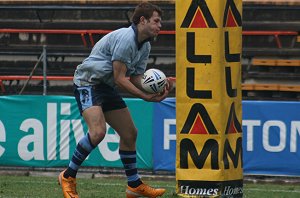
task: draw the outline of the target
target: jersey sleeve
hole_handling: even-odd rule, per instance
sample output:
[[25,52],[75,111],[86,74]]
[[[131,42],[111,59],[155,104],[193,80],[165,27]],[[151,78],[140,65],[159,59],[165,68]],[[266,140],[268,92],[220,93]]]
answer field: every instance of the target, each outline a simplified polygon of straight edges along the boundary
[[146,48],[144,52],[141,56],[140,60],[137,65],[134,75],[139,75],[144,73],[146,69],[149,56],[151,48],[151,47],[150,43],[146,43]]
[[111,61],[118,61],[123,62],[127,66],[131,64],[132,56],[131,58],[133,51],[131,42],[130,44],[127,39],[121,38],[117,40],[116,40],[111,50],[112,54]]

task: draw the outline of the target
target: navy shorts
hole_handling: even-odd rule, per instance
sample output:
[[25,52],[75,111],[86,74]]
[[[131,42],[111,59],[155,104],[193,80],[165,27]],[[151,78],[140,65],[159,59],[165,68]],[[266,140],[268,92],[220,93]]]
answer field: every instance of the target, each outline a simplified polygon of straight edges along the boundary
[[86,86],[80,86],[74,85],[74,94],[80,111],[80,115],[86,109],[92,106],[101,106],[103,111],[104,112],[125,108],[127,107],[127,105],[119,94],[117,90],[105,84],[98,84],[100,85]]

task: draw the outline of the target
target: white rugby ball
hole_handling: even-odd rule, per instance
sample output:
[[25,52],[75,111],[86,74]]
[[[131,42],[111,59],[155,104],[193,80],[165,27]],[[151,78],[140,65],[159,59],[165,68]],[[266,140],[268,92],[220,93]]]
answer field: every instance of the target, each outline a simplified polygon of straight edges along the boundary
[[141,80],[141,83],[142,87],[146,92],[151,93],[159,93],[163,91],[166,85],[167,81],[165,74],[160,70],[156,69],[150,69],[146,70]]

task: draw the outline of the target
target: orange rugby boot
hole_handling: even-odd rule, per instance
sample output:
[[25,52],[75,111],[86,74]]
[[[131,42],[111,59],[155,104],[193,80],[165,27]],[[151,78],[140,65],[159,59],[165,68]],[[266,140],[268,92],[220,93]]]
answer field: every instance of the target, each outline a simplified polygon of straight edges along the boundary
[[153,188],[146,184],[142,183],[141,185],[135,188],[134,188],[127,186],[126,193],[126,198],[130,198],[145,197],[155,198],[161,196],[165,193],[166,190],[161,188]]
[[58,182],[60,186],[61,185],[64,197],[65,198],[79,198],[79,196],[76,190],[76,179],[71,177],[67,178],[66,179],[63,175],[65,171],[63,171],[59,174],[58,178]]

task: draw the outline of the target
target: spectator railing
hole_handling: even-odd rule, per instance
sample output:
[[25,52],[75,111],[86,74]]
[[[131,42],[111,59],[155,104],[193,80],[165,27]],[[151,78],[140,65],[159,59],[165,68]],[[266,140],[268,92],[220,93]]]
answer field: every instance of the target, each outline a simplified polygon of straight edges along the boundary
[[[105,30],[101,29],[93,30],[81,30],[59,29],[0,29],[0,33],[27,33],[48,34],[76,34],[80,35],[82,41],[84,46],[87,47],[87,42],[85,36],[86,35],[88,35],[90,42],[92,46],[96,43],[95,42],[93,38],[93,34],[97,34],[104,35],[114,30]],[[282,48],[282,44],[280,38],[280,36],[295,36],[295,39],[298,35],[298,32],[294,31],[243,31],[242,34],[244,36],[274,36],[276,43],[278,48]],[[159,32],[162,35],[174,35],[177,33],[173,30],[163,30]]]
[[[256,84],[243,83],[242,86],[242,90],[245,91],[273,91],[296,92],[300,92],[300,85],[284,84],[274,84],[254,83]],[[29,76],[21,75],[1,75],[0,78],[0,88],[2,93],[6,92],[5,91],[5,87],[3,83],[3,81],[23,80],[24,81],[31,80],[38,81],[42,81],[45,79],[44,76],[33,76],[30,78]],[[73,76],[47,76],[46,79],[48,81],[73,81]],[[171,78],[176,84],[176,77],[171,77]]]
[[294,31],[243,31],[242,35],[245,36],[274,36],[275,40],[276,43],[278,48],[282,48],[282,44],[280,38],[280,36],[298,36],[298,32]]
[[[83,46],[88,47],[86,36],[87,35],[92,46],[95,44],[93,37],[94,34],[99,34],[103,35],[108,33],[113,30],[103,30],[99,29],[95,30],[77,30],[61,29],[57,30],[51,29],[0,29],[0,33],[27,33],[50,34],[78,34],[82,40]],[[48,76],[47,77],[45,73],[44,77],[40,76],[31,76],[31,79],[29,76],[18,76],[12,75],[0,76],[0,88],[4,93],[5,89],[4,86],[3,81],[8,80],[27,80],[30,78],[30,80],[45,80],[44,85],[47,80],[70,80],[74,77],[66,76]],[[278,48],[281,48],[282,46],[280,39],[280,37],[285,35],[298,37],[298,32],[290,31],[242,31],[243,36],[258,36],[267,35],[274,36]],[[299,91],[300,89],[298,85],[267,85],[265,84],[261,85],[243,84],[243,90],[264,90],[287,91]],[[177,33],[173,30],[162,30],[159,34],[166,35],[174,35]],[[46,57],[46,52],[45,55]]]

